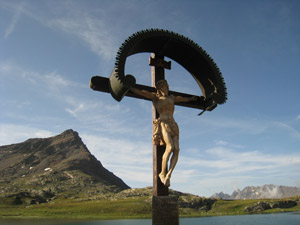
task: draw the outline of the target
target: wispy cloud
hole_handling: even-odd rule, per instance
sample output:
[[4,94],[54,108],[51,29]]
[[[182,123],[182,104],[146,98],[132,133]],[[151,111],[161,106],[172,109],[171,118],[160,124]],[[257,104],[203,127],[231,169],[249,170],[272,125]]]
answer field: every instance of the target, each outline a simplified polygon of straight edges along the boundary
[[133,115],[131,114],[132,110],[128,106],[119,104],[113,104],[111,97],[107,96],[109,98],[110,104],[107,104],[104,98],[101,102],[97,99],[83,98],[77,98],[70,96],[64,98],[65,104],[66,102],[65,110],[81,124],[85,124],[91,130],[98,133],[102,133],[108,135],[112,135],[116,136],[123,135],[136,137],[140,137],[145,128],[143,126],[142,122]]
[[243,172],[247,171],[260,170],[266,168],[278,168],[283,166],[287,166],[296,165],[300,164],[300,154],[289,155],[277,154],[267,154],[257,150],[253,151],[242,151],[224,147],[216,146],[216,147],[208,149],[201,154],[201,157],[195,155],[183,160],[186,165],[204,166],[219,169],[230,169],[231,172],[238,173],[243,169]]
[[[247,151],[231,147],[218,145],[205,151],[192,153],[191,151],[189,155],[180,155],[179,163],[173,178],[176,188],[181,189],[181,180],[183,186],[188,182],[192,182],[193,184],[187,191],[194,193],[199,193],[199,187],[201,187],[201,191],[207,196],[212,195],[212,191],[225,191],[230,194],[237,188],[238,183],[240,188],[251,185],[260,185],[268,183],[282,184],[287,182],[291,185],[296,185],[296,181],[300,179],[299,169],[300,165],[300,154],[295,153],[287,155],[285,154],[270,154],[259,151]],[[198,190],[193,188],[194,186],[198,188]]]
[[[28,97],[24,103],[22,98],[14,100],[14,108],[22,105],[26,102],[28,103],[34,99],[30,97],[30,94],[36,95],[38,92],[39,97],[45,101],[49,101],[49,98],[54,101],[56,106],[58,106],[61,113],[66,112],[79,122],[78,123],[95,131],[101,131],[108,134],[119,134],[136,135],[140,137],[145,128],[140,119],[135,119],[135,115],[130,114],[131,110],[129,106],[118,104],[106,104],[106,99],[108,96],[110,103],[112,99],[108,94],[103,94],[103,98],[92,98],[90,95],[86,96],[84,94],[80,95],[77,94],[79,88],[82,91],[88,88],[84,85],[67,79],[64,75],[56,73],[55,71],[46,73],[38,72],[22,68],[22,67],[12,62],[2,62],[0,65],[0,76],[4,78],[6,85],[11,86],[12,90],[16,86],[22,86]],[[29,121],[31,117],[27,115],[27,119],[22,115],[26,112],[15,116],[17,117],[22,116],[24,120]],[[133,123],[129,126],[129,122],[126,120],[133,120]],[[37,108],[40,102],[35,102]],[[87,91],[92,94],[91,90]],[[14,83],[14,87],[10,85]]]
[[[76,37],[83,41],[90,49],[92,51],[104,59],[108,59],[110,60],[114,58],[119,44],[116,32],[117,31],[116,24],[109,23],[104,19],[107,14],[106,10],[102,9],[96,15],[85,14],[81,7],[84,7],[79,3],[71,3],[64,1],[66,2],[59,2],[54,4],[50,3],[40,3],[37,9],[34,5],[22,3],[5,3],[3,7],[13,13],[12,19],[5,32],[4,37],[7,38],[14,30],[22,14],[37,21],[43,26],[62,31],[71,36]],[[51,14],[46,15],[41,12],[44,7],[51,8]],[[69,9],[67,11],[63,10],[65,8]]]
[[76,16],[78,17],[56,19],[51,21],[50,25],[72,35],[74,35],[83,40],[90,48],[94,52],[98,55],[107,59],[113,59],[115,55],[117,48],[117,41],[112,34],[111,30],[107,25],[102,22],[104,21],[94,19],[87,16]]
[[110,164],[106,166],[112,171],[114,171],[114,175],[115,174],[124,180],[128,185],[129,182],[131,186],[133,184],[132,188],[135,188],[148,186],[152,186],[152,170],[151,166],[147,165],[144,165],[144,167],[138,166],[125,166],[113,164],[113,165]]
[[76,108],[72,109],[68,108],[66,108],[66,111],[72,115],[72,116],[77,117],[78,112],[85,110],[84,109],[84,105],[83,104],[79,104]]
[[[280,134],[285,138],[290,138],[298,141],[300,137],[300,133],[297,127],[295,119],[291,119],[290,121],[283,121],[265,118],[255,117],[257,118],[240,118],[217,116],[219,117],[214,116],[206,115],[205,119],[200,117],[200,120],[196,120],[193,118],[179,118],[182,120],[186,120],[185,124],[200,124],[197,126],[201,127],[195,134],[199,135],[199,133],[205,133],[209,130],[214,130],[215,132],[226,133],[227,135],[230,130],[231,136],[243,134],[248,134],[249,138],[254,137],[262,137],[262,135],[267,135],[275,137],[277,136],[274,134]],[[219,145],[223,145],[225,146],[229,143],[219,143]],[[190,121],[193,120],[193,122]]]
[[141,141],[116,138],[114,136],[108,137],[109,136],[103,137],[86,134],[81,134],[82,138],[89,148],[92,151],[108,164],[125,165],[129,165],[142,166],[148,164],[152,162],[152,147],[151,142],[147,143]]
[[19,20],[23,10],[24,5],[22,3],[18,5],[17,5],[14,10],[12,19],[5,31],[4,36],[4,38],[8,38],[13,32],[14,31],[17,24]]
[[104,137],[87,134],[82,134],[81,136],[84,142],[87,146],[90,151],[99,159],[100,159],[104,166],[113,172],[121,177],[124,181],[136,184],[145,182],[149,184],[152,183],[152,147],[151,142],[145,142],[134,140],[123,139],[119,137],[113,136],[108,136]]
[[208,117],[204,120],[201,120],[201,123],[207,124],[209,126],[213,126],[211,127],[217,128],[224,129],[222,128],[230,129],[234,129],[238,131],[249,132],[247,133],[256,134],[260,134],[264,132],[267,128],[268,124],[264,123],[267,121],[263,122],[257,119],[253,119],[247,118],[249,119],[229,118],[223,118],[219,117],[219,118],[214,117],[212,118]]
[[71,86],[75,87],[76,86],[80,86],[80,84],[76,83],[65,78],[61,75],[56,73],[57,72],[52,72],[41,76],[46,79],[45,80],[46,83],[50,83],[50,85],[57,86],[63,86],[68,87],[66,86]]
[[225,146],[235,148],[241,149],[245,148],[245,146],[233,144],[226,142],[228,141],[219,140],[214,142],[216,143],[215,144],[218,146]]
[[5,62],[0,62],[0,75],[1,77],[5,77],[9,79],[15,80],[20,82],[21,78],[21,82],[36,86],[36,87],[40,87],[45,90],[46,88],[54,93],[57,92],[60,88],[65,87],[86,87],[81,84],[77,83],[66,78],[62,75],[55,72],[55,71],[43,73],[30,70],[29,70],[18,65],[13,62],[7,61],[3,61]]
[[[60,116],[47,114],[49,115],[39,115],[41,120],[50,121],[49,116],[52,120],[61,121],[60,117],[63,117],[63,112],[66,111],[74,117],[76,117],[79,112],[85,112],[88,108],[86,103],[82,98],[76,99],[78,91],[88,89],[85,85],[70,80],[65,76],[54,71],[50,72],[38,72],[24,68],[13,62],[9,62],[0,62],[0,76],[3,80],[2,86],[9,91],[3,92],[5,97],[1,104],[10,107],[1,113],[8,115],[7,117],[18,119],[21,121],[33,122],[34,120],[38,121],[38,118],[32,118],[31,112],[34,110],[38,110],[42,107],[44,107],[45,102],[49,102],[49,104],[54,104],[57,108],[57,112],[61,112]],[[15,99],[10,98],[10,93],[16,93]],[[78,102],[83,102],[82,104],[78,104]]]
[[275,121],[277,122],[272,122],[272,127],[275,127],[280,129],[286,132],[287,133],[289,133],[292,137],[299,138],[300,138],[300,132],[292,126],[290,124],[283,122]]
[[198,171],[210,169],[213,169],[214,176],[236,176],[244,174],[250,174],[255,172],[257,176],[262,176],[262,174],[268,173],[269,175],[276,174],[280,171],[285,171],[288,177],[291,170],[295,170],[300,164],[300,154],[293,154],[289,155],[279,154],[267,154],[260,151],[243,151],[217,146],[203,152],[199,155],[193,154],[195,155],[185,156],[181,157],[182,162],[181,163],[184,168],[197,168]]
[[25,126],[12,124],[0,124],[0,146],[9,144],[22,142],[30,138],[44,138],[49,137],[55,135],[55,134],[50,131],[42,129],[40,129],[32,127]]

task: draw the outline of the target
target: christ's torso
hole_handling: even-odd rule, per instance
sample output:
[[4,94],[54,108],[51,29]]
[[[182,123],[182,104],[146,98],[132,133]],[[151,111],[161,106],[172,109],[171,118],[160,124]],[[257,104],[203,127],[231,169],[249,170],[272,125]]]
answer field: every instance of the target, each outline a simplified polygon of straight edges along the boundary
[[162,120],[166,120],[173,119],[174,107],[174,96],[170,95],[171,96],[157,96],[157,97],[153,102],[155,108],[159,114],[159,118]]

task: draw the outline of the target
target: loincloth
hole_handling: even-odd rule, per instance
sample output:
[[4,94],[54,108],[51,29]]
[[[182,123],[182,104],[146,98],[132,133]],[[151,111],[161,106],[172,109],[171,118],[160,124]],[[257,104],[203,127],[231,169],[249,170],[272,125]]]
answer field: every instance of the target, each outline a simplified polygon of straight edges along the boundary
[[173,137],[175,136],[179,136],[179,129],[177,124],[174,119],[166,120],[157,119],[153,121],[153,136],[152,141],[154,145],[161,145],[159,146],[165,145],[165,142],[163,138],[162,131],[162,126],[164,126],[164,127],[169,134]]

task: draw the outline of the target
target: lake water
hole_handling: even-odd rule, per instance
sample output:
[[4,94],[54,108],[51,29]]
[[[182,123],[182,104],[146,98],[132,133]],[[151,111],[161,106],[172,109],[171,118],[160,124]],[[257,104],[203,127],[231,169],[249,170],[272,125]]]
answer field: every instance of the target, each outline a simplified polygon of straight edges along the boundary
[[[254,215],[232,216],[209,217],[191,218],[184,218],[180,219],[180,225],[243,225],[300,225],[300,213],[278,213],[276,214],[266,214]],[[152,225],[152,220],[120,220],[98,221],[80,221],[46,220],[0,220],[0,225]]]

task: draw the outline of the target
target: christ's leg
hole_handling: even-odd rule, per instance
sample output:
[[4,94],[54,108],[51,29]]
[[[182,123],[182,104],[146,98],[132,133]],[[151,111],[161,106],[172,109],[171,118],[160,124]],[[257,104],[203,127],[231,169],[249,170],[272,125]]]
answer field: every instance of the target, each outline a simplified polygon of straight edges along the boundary
[[177,136],[173,137],[174,148],[170,163],[169,170],[167,174],[166,175],[166,179],[170,179],[173,171],[177,163],[179,155],[179,138],[180,137]]
[[162,134],[164,141],[166,145],[166,148],[162,158],[162,169],[159,175],[161,182],[166,186],[170,186],[170,179],[166,177],[168,170],[168,162],[171,155],[174,150],[174,143],[172,138],[168,131],[167,131],[163,125],[162,126]]

